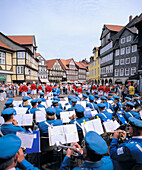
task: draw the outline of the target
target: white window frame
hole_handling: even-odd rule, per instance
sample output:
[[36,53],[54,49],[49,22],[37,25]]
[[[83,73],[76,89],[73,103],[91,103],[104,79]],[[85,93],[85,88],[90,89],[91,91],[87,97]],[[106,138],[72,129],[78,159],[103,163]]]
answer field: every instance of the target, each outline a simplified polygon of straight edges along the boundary
[[136,67],[132,67],[131,70],[131,75],[134,75],[136,72]]
[[24,66],[17,66],[17,74],[24,74]]
[[132,52],[136,52],[137,50],[137,45],[133,45],[132,48]]
[[116,50],[115,51],[115,56],[119,56],[120,50],[118,49]]
[[120,54],[123,55],[125,54],[125,48],[121,48],[120,50]]
[[121,38],[121,44],[124,44],[125,42],[125,37]]
[[125,64],[130,64],[130,58],[126,58],[125,60]]
[[119,76],[119,69],[115,69],[115,76]]
[[115,60],[115,65],[118,66],[119,64],[119,59],[117,60]]
[[26,52],[26,60],[28,60],[28,52]]
[[[130,69],[129,68],[125,68],[125,76],[129,76],[130,73],[129,72]],[[127,72],[128,72],[128,73],[127,74]]]
[[[124,68],[121,68],[120,71],[120,76],[124,76]],[[122,71],[122,72],[121,73],[121,71]]]
[[5,64],[5,53],[4,52],[0,52],[0,64]]
[[127,36],[127,42],[130,42],[131,40],[131,35]]
[[132,57],[131,58],[131,63],[136,63],[136,56]]
[[130,52],[130,46],[126,47],[126,54],[129,54]]
[[25,52],[17,52],[17,58],[20,59],[24,59],[25,57]]
[[124,65],[125,64],[124,59],[120,59],[120,65]]

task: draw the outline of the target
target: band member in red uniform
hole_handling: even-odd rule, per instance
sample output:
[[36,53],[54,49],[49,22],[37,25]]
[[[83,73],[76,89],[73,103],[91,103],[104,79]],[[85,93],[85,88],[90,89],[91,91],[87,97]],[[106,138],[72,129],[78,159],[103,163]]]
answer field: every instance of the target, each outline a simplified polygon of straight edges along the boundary
[[77,93],[82,93],[82,89],[80,84],[77,89]]
[[94,84],[92,87],[92,94],[95,95],[94,92],[95,91],[97,90],[97,86]]
[[34,81],[33,84],[31,86],[31,90],[32,98],[35,98],[36,93],[37,95],[36,89],[37,91],[37,87]]
[[104,88],[104,95],[107,96],[108,96],[108,93],[110,93],[110,88],[108,83],[106,83],[106,86]]
[[38,90],[39,95],[42,91],[42,87],[41,84],[39,84],[38,89]]
[[47,97],[49,97],[51,92],[52,92],[52,86],[51,88],[50,84],[49,82],[45,88],[45,93]]
[[104,90],[104,88],[101,83],[100,86],[98,88],[98,94],[99,96],[103,96]]
[[74,94],[77,90],[77,88],[75,84],[73,86],[73,92]]
[[28,87],[27,87],[25,82],[24,81],[22,88],[21,86],[22,96],[27,96]]

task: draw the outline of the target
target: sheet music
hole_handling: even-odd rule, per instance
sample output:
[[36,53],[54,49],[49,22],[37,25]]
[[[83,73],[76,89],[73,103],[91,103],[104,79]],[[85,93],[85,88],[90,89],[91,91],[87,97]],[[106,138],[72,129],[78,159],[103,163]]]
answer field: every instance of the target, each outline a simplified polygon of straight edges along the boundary
[[15,109],[17,114],[26,114],[26,113],[28,109],[29,108],[23,107],[14,107],[14,109]]
[[21,142],[21,147],[30,148],[32,148],[34,138],[34,134],[21,132],[17,132],[16,135],[20,138],[22,143]]
[[41,122],[46,120],[46,115],[45,108],[44,110],[38,111],[35,112],[35,116],[36,122]]
[[60,112],[60,119],[61,119],[63,123],[69,123],[70,122],[70,118],[68,117],[70,117],[70,113],[68,112]]
[[52,100],[46,100],[46,103],[47,107],[51,107],[52,104]]
[[70,117],[74,115],[76,115],[75,111],[69,111],[69,115]]
[[112,113],[114,112],[110,109],[107,109],[107,112]]
[[0,116],[0,123],[1,125],[4,124],[4,120],[2,116]]
[[97,110],[93,110],[95,111],[91,111],[92,117],[95,117],[96,114],[98,114]]
[[18,114],[20,115],[15,115],[14,117],[17,121],[19,126],[32,126],[33,120],[33,114],[20,114],[22,115]]
[[142,111],[141,109],[140,114],[141,120],[142,118]]
[[85,126],[86,132],[93,131],[94,131],[94,127],[92,123],[92,121],[87,121],[84,126]]
[[22,101],[13,101],[13,105],[16,107],[19,107],[19,104],[22,104]]
[[111,104],[113,103],[113,100],[108,100],[107,102]]
[[68,98],[66,97],[64,97],[64,99],[67,103],[68,102]]
[[103,122],[106,132],[110,132],[115,130],[121,125],[115,120],[116,121],[110,120],[106,122]]
[[92,120],[94,128],[94,131],[98,133],[100,135],[104,133],[104,132],[101,121],[100,119],[96,119]]
[[88,102],[84,101],[80,101],[82,102],[80,103],[85,109],[86,107],[86,103]]

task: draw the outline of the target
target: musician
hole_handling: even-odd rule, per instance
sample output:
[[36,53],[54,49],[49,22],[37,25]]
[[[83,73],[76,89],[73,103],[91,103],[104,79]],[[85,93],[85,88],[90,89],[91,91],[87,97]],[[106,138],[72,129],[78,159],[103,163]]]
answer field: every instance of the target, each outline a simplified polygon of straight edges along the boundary
[[46,99],[44,97],[44,93],[42,92],[40,93],[40,97],[42,100],[42,102],[46,102]]
[[77,101],[81,101],[81,98],[77,95],[79,95],[76,91],[75,94],[75,99],[76,97]]
[[108,93],[108,100],[110,100],[114,101],[112,93]]
[[[56,110],[54,108],[50,107],[46,109],[46,118],[47,118],[46,122],[51,125],[52,123],[54,127],[55,126],[63,125],[62,121],[60,119],[56,119]],[[48,136],[48,126],[45,122],[45,121],[41,122],[40,121],[39,126],[38,124],[41,134],[41,136]]]
[[86,91],[86,95],[88,96],[89,99],[90,92],[88,91]]
[[54,110],[55,108],[56,114],[57,119],[60,119],[60,112],[64,112],[66,110],[61,109],[59,106],[59,101],[57,100],[53,100],[52,103]]
[[103,103],[99,103],[98,105],[99,111],[99,113],[95,115],[95,118],[99,117],[103,123],[104,122],[108,120],[108,119],[111,120],[112,118],[112,114],[106,111],[108,110],[105,109],[106,105]]
[[8,108],[6,109],[1,112],[2,116],[3,117],[5,122],[1,127],[1,132],[5,135],[9,134],[13,133],[11,134],[16,134],[17,131],[21,132],[25,132],[25,130],[20,126],[18,126],[17,122],[14,118],[15,109],[11,108]]
[[75,110],[75,106],[77,102],[77,99],[76,98],[72,98],[71,100],[72,104],[72,107],[67,110],[70,111],[74,111]]
[[31,96],[31,91],[27,91],[27,94],[28,100],[32,99]]
[[139,98],[140,97],[138,94],[134,94],[134,98],[132,99],[135,109],[137,109],[141,107],[140,104],[141,106]]
[[139,113],[133,111],[134,104],[131,102],[127,102],[126,105],[126,111],[124,113],[124,117],[127,121],[129,118],[130,117],[134,117],[138,119],[140,119],[140,117]]
[[88,96],[85,94],[83,94],[82,101],[86,101],[87,103],[88,99],[87,100]]
[[72,101],[73,97],[74,96],[69,95],[68,98],[68,103],[65,104],[65,106],[70,105],[72,105],[71,99]]
[[[60,98],[56,97],[53,97],[53,100],[57,100],[60,101]],[[60,104],[59,102],[59,108],[63,109],[62,106],[61,102]]]
[[94,95],[95,99],[94,103],[97,104],[100,102],[99,95],[95,94],[97,95]]
[[114,111],[113,115],[117,115],[115,114],[119,111],[123,112],[124,110],[123,111],[123,106],[120,100],[119,101],[120,97],[118,96],[113,96],[114,100],[115,100],[114,103],[113,107]]
[[111,104],[107,102],[107,98],[104,96],[102,96],[101,99],[102,103],[103,103],[107,106],[105,106],[107,111],[107,109],[111,109],[113,112],[114,110]]
[[[5,103],[4,109],[9,108],[13,108],[14,107],[13,102],[13,98],[11,98],[7,99],[7,101]],[[16,114],[16,111],[15,112]]]
[[35,119],[35,113],[36,111],[40,111],[41,110],[37,108],[37,104],[38,100],[36,99],[35,99],[31,100],[32,109],[31,107],[30,112],[32,115],[33,113],[33,119]]
[[[135,165],[137,164],[142,166],[142,129],[142,121],[137,119],[133,117],[128,118],[130,126],[129,131],[129,132],[132,138],[128,140],[126,140],[126,142],[119,145],[118,143],[118,139],[119,139],[121,135],[120,134],[120,130],[119,130],[115,132],[110,146],[110,155],[112,159],[114,164],[115,170],[132,170]],[[121,134],[125,134],[124,135],[126,134],[122,132]]]
[[[86,132],[85,139],[85,146],[83,149],[83,157],[85,160],[83,164],[79,167],[74,168],[74,170],[76,169],[81,170],[91,170],[89,169],[96,170],[113,170],[113,165],[111,160],[109,156],[104,156],[104,154],[106,154],[108,150],[108,147],[104,139],[98,134],[95,132],[91,131],[87,133]],[[65,157],[60,168],[60,170],[64,170],[64,169],[68,170],[70,165],[71,156],[73,152],[73,150],[68,149]],[[73,147],[80,148],[80,144],[79,146],[76,142]]]
[[94,103],[94,101],[95,99],[93,95],[89,95],[89,103],[86,103],[86,107],[88,107],[92,110],[95,111],[93,110],[97,110],[99,113],[99,110],[97,104]]
[[21,99],[23,100],[22,104],[19,104],[19,107],[24,107],[28,108],[27,112],[25,113],[29,113],[31,106],[29,104],[28,100],[28,96],[25,96]]
[[9,134],[2,137],[0,137],[0,169],[3,170],[8,170],[6,169],[13,170],[19,170],[19,168],[15,168],[18,162],[20,166],[20,169],[29,170],[37,170],[39,169],[35,167],[24,158],[24,154],[22,150],[21,148],[20,150],[21,145],[21,141],[19,137],[13,134]]
[[38,93],[36,91],[37,87],[35,83],[35,81],[33,81],[33,83],[30,88],[31,88],[32,99],[33,98],[35,98],[35,95]]
[[42,99],[40,98],[38,98],[37,101],[38,103],[37,108],[45,108],[45,106],[40,103],[42,103]]
[[56,92],[58,97],[60,95],[60,91],[58,87],[57,88],[57,83],[55,83],[54,88],[53,86],[52,92]]
[[26,82],[24,82],[22,88],[21,86],[22,96],[27,96],[28,87],[26,86]]
[[132,98],[128,97],[123,98],[125,99],[123,103],[122,103],[124,111],[126,108],[126,103],[131,101],[131,99]]

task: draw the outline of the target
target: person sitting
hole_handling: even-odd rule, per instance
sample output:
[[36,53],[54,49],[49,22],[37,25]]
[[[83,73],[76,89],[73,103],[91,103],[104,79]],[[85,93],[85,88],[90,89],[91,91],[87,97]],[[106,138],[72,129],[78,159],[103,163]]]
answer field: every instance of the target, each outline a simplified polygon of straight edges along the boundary
[[92,111],[97,110],[99,113],[99,110],[97,104],[94,103],[95,98],[94,97],[93,95],[89,95],[89,103],[86,103],[86,107],[89,107]]
[[40,97],[42,100],[42,102],[46,102],[46,99],[44,97],[44,93],[42,92],[40,93]]
[[5,123],[1,126],[1,130],[2,134],[6,135],[8,134],[12,134],[10,133],[15,134],[16,134],[17,130],[19,132],[27,132],[20,126],[18,126],[17,122],[14,118],[15,109],[11,108],[7,108],[5,109],[1,112],[2,116],[4,119]]
[[76,91],[75,94],[75,99],[76,97],[77,101],[81,101],[81,98],[77,95],[79,95]]
[[37,101],[38,103],[37,108],[45,108],[45,106],[40,103],[42,103],[42,99],[40,98],[38,98]]
[[65,103],[65,105],[64,109],[66,110],[66,109],[69,105],[71,107],[72,106],[72,102],[71,101],[73,98],[73,96],[69,95],[68,98],[68,103]]
[[77,102],[77,99],[76,98],[72,98],[71,100],[72,104],[71,108],[68,109],[68,111],[74,111],[75,110],[75,106]]
[[28,108],[27,112],[25,113],[29,113],[29,111],[31,107],[29,104],[28,100],[28,96],[24,96],[22,99],[23,100],[22,104],[19,104],[19,107],[24,107]]
[[140,166],[141,164],[141,168],[138,169],[140,170],[142,167],[142,121],[133,117],[131,117],[128,119],[130,127],[129,128],[129,132],[131,136],[131,138],[127,140],[123,143],[122,144],[118,144],[118,141],[121,135],[126,136],[126,133],[123,131],[119,130],[114,133],[112,141],[110,147],[110,154],[111,158],[113,161],[115,170],[132,170],[136,164],[137,165]]
[[121,102],[120,100],[119,102],[120,97],[118,96],[113,96],[114,100],[115,100],[114,103],[113,107],[114,111],[113,115],[117,115],[115,114],[119,111],[123,112],[124,110],[123,111],[123,106]]
[[101,98],[102,104],[103,102],[106,106],[106,110],[109,109],[111,109],[113,112],[114,110],[111,104],[107,102],[107,98],[104,96],[102,96]]
[[64,112],[66,110],[61,109],[59,106],[58,100],[54,100],[52,101],[53,107],[56,111],[56,115],[57,119],[60,119],[60,112]]
[[87,103],[88,99],[88,96],[85,94],[83,94],[82,101],[86,101]]
[[52,92],[56,92],[58,97],[60,94],[60,90],[57,86],[57,83],[55,83],[54,88],[53,86]]
[[[53,100],[58,100],[58,102],[61,100],[57,97],[53,97]],[[63,104],[59,103],[59,109],[60,107],[62,110],[62,105]]]
[[99,117],[103,123],[104,122],[108,120],[108,119],[111,120],[112,118],[112,114],[106,111],[105,107],[107,106],[103,103],[99,103],[98,106],[99,109],[99,113],[95,115],[95,118]]
[[134,117],[138,119],[140,119],[140,117],[139,113],[138,113],[134,111],[133,110],[134,104],[131,102],[127,102],[126,105],[126,111],[124,113],[124,118],[128,121],[129,116],[130,117]]
[[41,110],[37,108],[37,104],[38,100],[36,99],[35,99],[31,100],[32,109],[31,107],[30,112],[32,115],[33,113],[33,119],[35,119],[35,113],[36,111],[40,111]]
[[[20,148],[21,146],[21,141],[19,137],[13,134],[10,134],[0,137],[0,170],[7,170],[9,169],[14,170],[17,164],[19,162],[20,169],[29,170],[37,170],[39,169],[35,167],[24,158],[24,154],[22,149]],[[19,168],[16,168],[18,170]]]
[[31,91],[27,91],[27,95],[28,99],[29,100],[33,99],[31,97]]
[[136,110],[140,108],[141,108],[141,104],[139,98],[141,97],[137,94],[134,94],[134,98],[132,99],[134,106]]
[[124,100],[125,101],[122,103],[124,111],[126,108],[126,103],[131,101],[131,98],[129,97],[125,97]]
[[98,96],[97,94],[93,96],[95,97],[94,103],[96,104],[100,103],[99,94]]
[[112,93],[108,93],[108,99],[110,102],[110,99],[113,103],[114,101]]
[[[54,127],[55,126],[63,125],[62,121],[60,119],[56,119],[56,110],[54,108],[50,107],[46,109],[46,119],[48,120],[39,123],[38,125],[39,127],[40,133],[41,131],[41,136],[48,136],[48,126],[49,128],[48,124],[50,124],[51,125],[52,123]],[[48,123],[47,125],[46,122]]]
[[90,92],[88,91],[86,91],[86,95],[88,96],[89,99]]
[[[89,131],[85,136],[85,145],[83,149],[83,158],[85,159],[84,163],[79,167],[74,168],[74,170],[76,169],[81,170],[90,170],[88,169],[97,170],[113,170],[113,165],[111,160],[109,156],[103,156],[107,153],[108,149],[107,143],[105,141],[100,135],[93,131]],[[68,149],[65,157],[63,161],[59,170],[64,170],[64,169],[68,170],[70,165],[71,157],[74,151],[69,149]],[[81,148],[79,144],[75,143],[73,143],[73,146],[76,148]],[[82,151],[82,150],[80,151],[81,153]]]
[[4,109],[9,108],[13,108],[14,107],[13,102],[13,98],[11,98],[7,99],[7,101],[5,103]]

